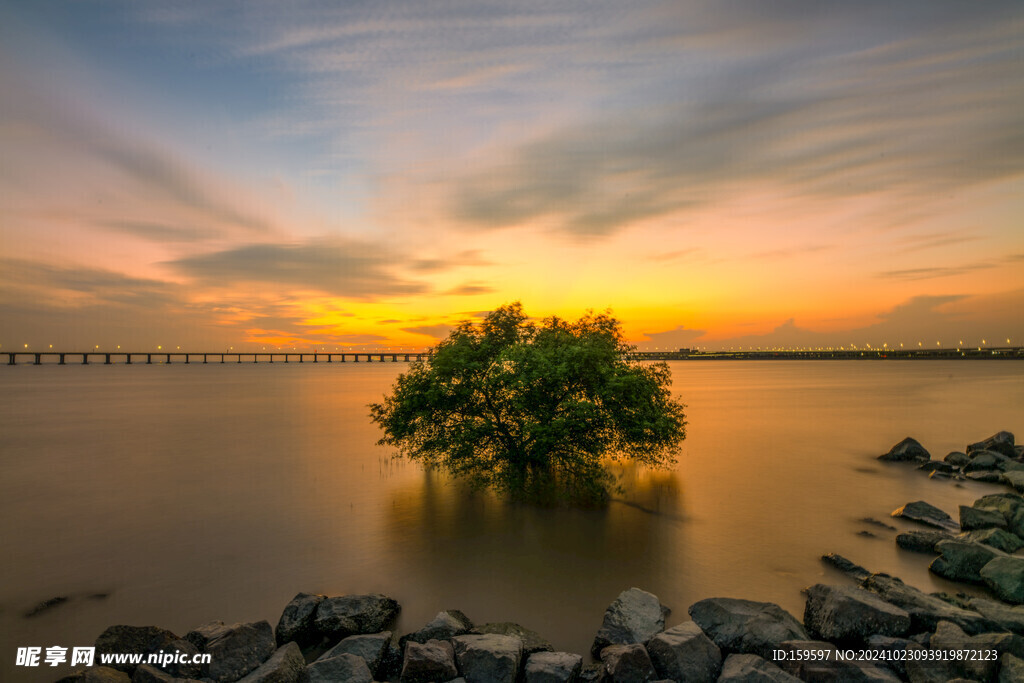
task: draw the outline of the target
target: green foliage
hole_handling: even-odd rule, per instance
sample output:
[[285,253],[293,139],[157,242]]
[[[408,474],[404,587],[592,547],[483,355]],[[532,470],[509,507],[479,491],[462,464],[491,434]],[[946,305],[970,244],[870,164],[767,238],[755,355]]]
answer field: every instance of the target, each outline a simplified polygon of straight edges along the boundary
[[604,463],[623,457],[656,467],[671,464],[685,433],[684,406],[672,398],[670,373],[666,363],[646,364],[628,360],[626,354],[634,348],[624,343],[619,322],[607,314],[589,314],[572,323],[553,316],[538,325],[528,320],[518,302],[493,310],[479,326],[465,321],[438,345],[432,358],[416,363],[397,380],[391,394],[370,407],[372,417],[385,432],[379,443],[394,446],[405,456],[431,466],[438,466],[479,486],[489,487],[520,497],[563,497],[578,501],[606,499],[612,479]]

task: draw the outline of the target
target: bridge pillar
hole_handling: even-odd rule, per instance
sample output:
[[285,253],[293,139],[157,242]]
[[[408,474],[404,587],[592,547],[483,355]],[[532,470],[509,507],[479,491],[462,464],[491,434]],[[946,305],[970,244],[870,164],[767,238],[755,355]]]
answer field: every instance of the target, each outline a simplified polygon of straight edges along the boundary
[[332,362],[332,354],[327,354],[327,362],[330,363]]
[[315,353],[313,354],[314,358],[313,362],[316,363],[318,363],[318,355],[319,354]]
[[171,354],[166,354],[166,362],[167,364],[171,364]]
[[207,354],[204,353],[203,356],[203,364],[207,364],[208,360],[207,359]]
[[253,362],[255,365],[258,361],[258,354],[254,354],[254,358]]
[[152,364],[152,354],[147,354],[147,360],[146,364]]
[[40,353],[36,353],[35,355],[34,353],[35,358],[34,363],[36,365],[41,365],[41,355]]
[[302,363],[304,362],[304,356],[301,352],[299,355],[299,362]]
[[132,362],[131,358],[132,354],[131,353],[127,353],[126,355],[125,353],[126,360],[126,364],[131,364]]
[[59,357],[59,364],[61,365],[65,365],[65,354],[60,352]]
[[111,355],[108,353],[105,354],[105,359],[104,364],[106,365],[110,365],[111,363]]
[[88,354],[83,352],[82,357],[82,364],[84,365],[88,365]]
[[12,353],[8,353],[9,361],[8,359],[8,364],[11,365],[15,365],[16,363],[16,354]]
[[236,355],[236,362],[240,364],[241,362],[241,354],[239,353],[237,354]]
[[185,363],[188,364],[189,364],[190,360],[189,354],[186,353],[185,356]]

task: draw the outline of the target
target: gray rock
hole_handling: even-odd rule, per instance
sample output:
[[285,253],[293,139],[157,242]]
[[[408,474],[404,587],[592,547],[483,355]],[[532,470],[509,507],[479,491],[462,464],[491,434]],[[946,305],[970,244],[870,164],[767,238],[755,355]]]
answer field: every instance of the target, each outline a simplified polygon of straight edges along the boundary
[[653,637],[648,643],[646,649],[658,675],[663,678],[676,680],[712,683],[717,679],[722,663],[721,651],[715,643],[708,638],[695,622],[684,622]]
[[1024,659],[1015,656],[1009,653],[1004,653],[1000,659],[1000,670],[998,683],[1018,683],[1024,680]]
[[730,654],[724,661],[717,683],[799,683],[800,679],[784,671],[773,663],[756,655],[748,654]]
[[524,677],[525,683],[571,683],[577,680],[582,667],[582,657],[577,654],[562,652],[536,652],[528,656],[524,669]]
[[224,683],[237,680],[255,669],[275,652],[275,637],[270,624],[266,621],[226,625],[221,622],[211,622],[189,632],[185,638],[200,650],[211,655],[211,663],[202,665],[200,673],[201,677],[210,679],[216,683]]
[[901,548],[915,552],[931,553],[938,554],[936,546],[939,542],[952,539],[954,538],[953,534],[945,531],[935,530],[917,530],[900,533],[896,537],[896,543]]
[[1005,529],[1007,524],[1006,520],[1003,514],[997,510],[960,505],[959,508],[961,529],[965,531],[992,528],[998,528]]
[[580,683],[605,683],[606,679],[604,665],[601,663],[590,662],[582,666],[578,679]]
[[445,640],[466,633],[473,628],[473,623],[460,610],[445,610],[437,614],[428,624],[416,631],[403,636],[398,643],[403,646],[409,640],[422,643],[432,639]]
[[967,541],[985,544],[1006,553],[1011,554],[1024,547],[1024,542],[1017,536],[1003,529],[997,528],[990,528],[966,532],[956,537]]
[[449,641],[431,640],[424,643],[419,643],[415,641],[409,641],[406,645],[400,680],[404,683],[428,683],[432,681],[446,681],[456,677],[458,673],[456,665],[453,645]]
[[955,539],[939,542],[936,547],[941,554],[929,566],[930,571],[938,575],[951,580],[982,584],[983,580],[979,572],[989,562],[996,557],[1003,556],[1002,552],[988,545]]
[[999,481],[1008,485],[1015,489],[1018,492],[1024,492],[1024,471],[1016,470],[1010,470],[1012,471],[1007,471],[1002,474]]
[[694,622],[707,634],[724,653],[756,654],[767,659],[772,658],[772,652],[781,642],[789,640],[807,640],[808,636],[802,625],[790,614],[774,603],[760,602],[730,598],[709,598],[690,605],[689,613]]
[[969,608],[981,614],[988,619],[996,623],[1003,629],[1024,636],[1024,606],[1011,606],[1004,603],[982,598],[970,598],[969,603]]
[[[957,626],[948,622],[940,622],[930,641],[930,648],[935,651],[943,651],[954,653],[970,650],[985,652],[994,650],[1001,654],[1008,653],[1018,656],[1024,656],[1024,638],[1010,633],[990,633],[973,636],[969,636]],[[907,672],[911,680],[940,680],[944,681],[956,678],[985,681],[995,681],[999,666],[999,660],[982,657],[955,657],[942,657],[942,666],[928,666],[931,662],[907,662]]]
[[321,635],[315,628],[315,618],[317,609],[326,596],[299,592],[286,606],[278,622],[275,632],[276,642],[280,646],[290,641],[296,641],[301,647],[313,644],[320,640]]
[[522,642],[524,657],[537,652],[552,651],[552,647],[549,641],[536,632],[513,622],[496,622],[482,624],[471,629],[469,633],[478,634],[495,634],[516,637]]
[[606,672],[613,683],[644,683],[656,680],[656,674],[649,656],[643,645],[638,643],[609,645],[601,651],[601,660],[605,667]]
[[306,675],[306,664],[300,648],[293,640],[276,650],[270,658],[256,669],[243,678],[239,679],[239,683],[298,683],[304,680]]
[[1006,602],[1014,604],[1024,604],[1024,558],[1011,556],[1001,556],[993,559],[980,569],[980,575],[985,583],[998,598]]
[[[133,653],[146,655],[158,653],[162,650],[171,653],[178,651],[188,655],[194,655],[199,653],[198,649],[191,643],[166,630],[153,626],[140,627],[124,625],[117,625],[107,628],[95,641],[95,661],[99,661],[102,654],[121,653]],[[200,674],[200,665],[190,664],[169,664],[157,668],[177,677],[188,677],[197,678]],[[135,671],[136,664],[111,664],[110,667],[131,674]]]
[[999,453],[991,451],[978,451],[970,454],[971,460],[963,469],[964,473],[982,470],[1000,470],[1003,463],[1007,461],[1007,457]]
[[918,466],[918,469],[929,472],[937,472],[947,474],[952,474],[955,470],[954,466],[947,462],[936,460],[930,460]]
[[376,633],[385,630],[395,618],[400,609],[396,600],[380,594],[368,594],[325,598],[318,606],[315,618],[315,627],[321,633],[332,638],[339,639],[351,635]]
[[970,461],[970,457],[965,453],[956,451],[952,451],[945,456],[944,461],[954,467],[961,468],[967,465]]
[[652,594],[635,587],[621,593],[615,601],[606,609],[602,624],[595,637],[590,653],[597,659],[604,647],[613,644],[624,644],[645,643],[657,633],[664,629],[666,616],[671,611],[659,602],[658,598]]
[[351,636],[343,639],[335,646],[322,655],[317,661],[344,654],[350,654],[361,657],[365,661],[368,668],[375,677],[384,677],[384,660],[392,639],[392,634],[389,630],[375,634],[367,634]]
[[863,581],[862,586],[867,589],[880,595],[884,600],[897,606],[908,612],[911,618],[911,633],[929,632],[934,631],[939,621],[946,620],[955,623],[969,633],[977,633],[998,629],[998,625],[975,612],[962,609],[905,584],[900,579],[883,574],[874,574]]
[[907,437],[892,447],[889,452],[878,457],[879,460],[894,462],[921,461],[927,461],[931,459],[929,452],[917,441],[913,438]]
[[455,637],[451,640],[455,649],[455,656],[459,671],[466,679],[468,683],[514,683],[518,674],[522,653],[522,643],[518,637],[495,634],[467,634]]
[[905,635],[910,629],[911,619],[906,611],[882,600],[878,595],[862,588],[857,587],[817,584],[808,589],[804,617],[805,627],[811,636],[836,643],[862,644],[870,635],[880,635],[893,637]]
[[998,470],[978,470],[965,473],[965,477],[970,480],[985,483],[1000,483],[1003,478],[1003,473]]
[[921,645],[907,638],[899,638],[877,635],[873,635],[866,640],[866,647],[871,650],[879,652],[890,652],[894,654],[889,658],[879,658],[877,665],[888,669],[904,680],[907,676],[906,667],[906,657],[903,653],[907,650],[914,649],[922,649]]
[[959,527],[948,514],[924,501],[916,501],[904,505],[891,513],[891,517],[900,517],[938,528],[950,531],[960,531]]
[[875,666],[869,662],[844,660],[837,656],[838,649],[830,643],[821,641],[805,640],[803,641],[787,641],[780,644],[779,649],[785,652],[800,653],[811,651],[823,653],[818,659],[804,658],[797,655],[783,658],[779,663],[782,669],[804,681],[827,682],[849,682],[892,683],[900,680],[892,671]]
[[309,683],[334,683],[342,681],[346,683],[372,683],[373,677],[364,659],[356,655],[346,653],[342,653],[335,656],[327,658],[322,657],[306,667],[306,673]]
[[861,566],[842,556],[835,553],[830,553],[820,558],[826,563],[854,579],[861,580],[871,574],[868,570]]
[[1000,431],[984,440],[967,446],[967,452],[969,455],[978,451],[993,451],[1011,458],[1016,457],[1014,434],[1007,431]]

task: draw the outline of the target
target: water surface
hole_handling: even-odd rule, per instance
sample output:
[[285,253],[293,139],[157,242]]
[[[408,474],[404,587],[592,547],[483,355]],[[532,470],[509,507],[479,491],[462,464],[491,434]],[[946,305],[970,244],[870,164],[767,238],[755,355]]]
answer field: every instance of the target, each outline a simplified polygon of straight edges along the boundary
[[[706,596],[728,596],[775,601],[801,618],[805,585],[843,579],[818,560],[823,553],[838,552],[874,570],[891,572],[926,590],[948,589],[951,585],[927,573],[928,557],[896,550],[893,532],[858,520],[871,516],[902,529],[911,525],[888,518],[893,508],[923,498],[950,512],[999,486],[931,480],[911,467],[878,463],[874,457],[905,436],[915,436],[937,457],[1004,428],[1023,435],[1024,363],[971,361],[731,362],[673,362],[674,389],[687,405],[688,437],[677,465],[670,471],[622,470],[624,494],[605,510],[547,509],[505,504],[390,456],[368,416],[367,403],[381,398],[405,364],[19,366],[0,368],[0,530],[5,554],[0,581],[0,678],[10,678],[16,646],[87,645],[110,623],[156,624],[181,634],[208,620],[275,620],[296,591],[336,594],[376,591],[394,596],[404,606],[398,631],[415,630],[443,608],[460,608],[477,622],[515,620],[548,636],[556,648],[586,653],[608,602],[633,585],[655,593],[674,610],[670,625],[686,619],[686,606]],[[72,599],[30,619],[21,616],[39,602],[60,595]]]

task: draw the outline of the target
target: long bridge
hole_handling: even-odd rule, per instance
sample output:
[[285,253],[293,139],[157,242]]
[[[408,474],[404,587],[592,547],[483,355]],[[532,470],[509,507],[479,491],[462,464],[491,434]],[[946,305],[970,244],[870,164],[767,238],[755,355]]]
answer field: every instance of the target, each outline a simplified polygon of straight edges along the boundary
[[[285,363],[408,362],[427,360],[433,355],[433,351],[417,352],[329,352],[317,351],[303,352],[259,351],[197,352],[175,351],[142,352],[112,351],[22,351],[0,351],[0,358],[7,357],[7,365],[134,364]],[[709,352],[686,349],[671,351],[633,351],[626,354],[627,359],[640,361],[783,360],[879,360],[894,359],[917,360],[966,359],[1005,360],[1024,359],[1024,346],[935,349],[885,349],[770,350],[720,351]]]

